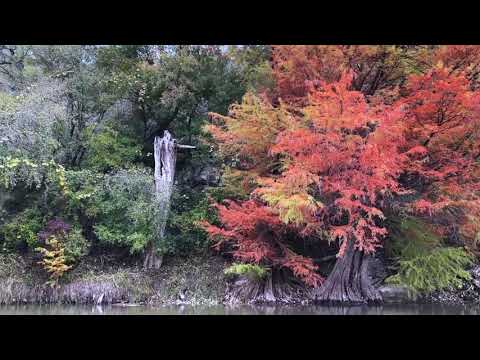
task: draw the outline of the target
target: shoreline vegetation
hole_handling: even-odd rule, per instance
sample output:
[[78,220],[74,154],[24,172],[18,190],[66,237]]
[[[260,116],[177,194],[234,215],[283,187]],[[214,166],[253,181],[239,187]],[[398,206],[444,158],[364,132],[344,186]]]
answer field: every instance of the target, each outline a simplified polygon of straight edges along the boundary
[[220,256],[198,255],[186,258],[168,258],[159,270],[143,270],[141,262],[129,264],[122,263],[110,258],[98,258],[86,259],[83,263],[68,274],[57,287],[52,287],[45,283],[44,274],[32,272],[31,259],[27,259],[17,255],[0,255],[0,305],[25,304],[123,304],[165,305],[177,304],[188,299],[188,303],[194,305],[213,305],[220,304],[226,285],[223,273],[224,261]]
[[[252,294],[244,289],[252,289],[246,283],[262,287],[267,281],[246,276],[231,277],[224,273],[231,263],[218,255],[209,253],[185,257],[167,257],[160,270],[144,270],[141,261],[126,263],[112,257],[94,257],[85,259],[82,264],[71,271],[55,289],[46,283],[45,275],[38,271],[32,271],[33,259],[19,255],[5,254],[0,255],[0,305],[34,304],[41,305],[67,304],[72,305],[161,306],[176,305],[210,306],[219,305],[324,305],[340,305],[315,302],[308,289],[300,288],[296,295],[273,298],[258,297],[252,300]],[[466,283],[460,288],[434,292],[425,297],[401,286],[379,283],[377,287],[382,295],[382,300],[369,305],[396,304],[434,304],[457,305],[480,304],[480,287],[474,284],[475,279],[480,279],[480,267],[471,268],[473,282]],[[238,296],[238,287],[243,290],[243,298]],[[360,305],[355,303],[342,303],[343,306]]]
[[25,303],[114,304],[232,304],[255,303],[298,304],[361,304],[426,302],[459,303],[480,302],[480,46],[472,45],[0,45],[0,304]]

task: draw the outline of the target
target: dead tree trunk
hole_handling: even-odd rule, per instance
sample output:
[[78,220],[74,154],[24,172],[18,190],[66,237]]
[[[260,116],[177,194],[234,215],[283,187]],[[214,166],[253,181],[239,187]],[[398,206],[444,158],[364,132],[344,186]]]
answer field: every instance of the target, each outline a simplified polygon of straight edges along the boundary
[[354,242],[350,239],[343,257],[338,259],[332,271],[323,285],[315,291],[314,297],[317,302],[336,303],[364,303],[382,301],[381,295],[373,285],[368,270],[369,264],[372,259],[372,255],[367,255],[360,251],[354,248]]
[[[157,230],[156,235],[156,239],[162,239],[165,235],[165,231],[170,207],[170,203],[173,190],[176,160],[176,149],[194,149],[195,146],[177,144],[169,132],[165,129],[163,137],[155,137],[154,142],[154,149],[155,171],[154,175],[155,181],[155,196],[157,204],[156,223]],[[160,269],[163,257],[159,254],[155,245],[155,239],[152,239],[145,252],[144,269]]]
[[[170,207],[170,201],[173,189],[175,169],[176,159],[176,150],[175,141],[169,132],[165,130],[163,138],[155,137],[154,144],[155,173],[155,196],[157,204],[156,224],[157,228],[157,232],[156,236],[160,239],[164,237],[167,220]],[[162,256],[157,251],[154,239],[148,246],[145,256],[144,265],[144,269],[159,269],[162,263]]]

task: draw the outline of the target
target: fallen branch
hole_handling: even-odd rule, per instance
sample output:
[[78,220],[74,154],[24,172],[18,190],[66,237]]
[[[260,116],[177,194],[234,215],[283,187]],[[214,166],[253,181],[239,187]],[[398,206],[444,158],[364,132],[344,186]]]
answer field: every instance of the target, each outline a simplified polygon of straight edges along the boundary
[[196,147],[195,146],[187,145],[176,144],[176,147],[182,149],[196,149]]

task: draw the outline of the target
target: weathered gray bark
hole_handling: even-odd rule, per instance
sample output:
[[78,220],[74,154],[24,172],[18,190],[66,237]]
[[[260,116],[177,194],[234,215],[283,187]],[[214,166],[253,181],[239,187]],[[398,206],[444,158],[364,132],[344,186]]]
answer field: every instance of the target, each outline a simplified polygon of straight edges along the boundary
[[314,299],[319,302],[336,303],[361,303],[382,301],[382,296],[374,286],[369,274],[369,264],[372,260],[372,255],[367,255],[360,251],[354,248],[354,242],[350,240],[343,256],[338,259],[332,271],[323,285],[314,291]]
[[[154,144],[155,174],[155,195],[157,203],[157,234],[158,238],[163,238],[165,234],[165,230],[170,206],[170,202],[173,189],[176,160],[176,150],[175,141],[169,132],[165,131],[163,137],[155,137]],[[147,248],[144,263],[144,269],[159,269],[162,263],[162,255],[159,255],[153,241]]]

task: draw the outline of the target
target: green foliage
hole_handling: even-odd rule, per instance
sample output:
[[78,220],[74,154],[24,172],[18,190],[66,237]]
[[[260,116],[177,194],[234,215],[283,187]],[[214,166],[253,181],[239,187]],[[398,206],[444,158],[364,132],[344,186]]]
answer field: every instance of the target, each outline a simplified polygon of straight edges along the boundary
[[256,264],[249,264],[235,263],[231,265],[231,266],[224,270],[224,274],[228,277],[239,275],[244,275],[254,280],[259,280],[265,278],[268,272],[269,271],[265,268]]
[[137,253],[143,250],[149,241],[154,238],[156,208],[153,193],[153,175],[151,171],[143,168],[136,168],[127,170],[121,170],[113,174],[106,175],[96,188],[87,209],[87,213],[95,219],[94,231],[100,243],[105,245],[125,247],[129,248],[131,253]]
[[471,279],[469,272],[464,269],[473,263],[473,257],[462,248],[442,247],[442,237],[434,231],[434,227],[421,219],[408,216],[391,218],[390,222],[391,246],[391,255],[397,262],[398,268],[397,273],[386,280],[387,283],[404,285],[415,291],[426,293],[451,287],[461,287],[463,282]]
[[146,45],[115,45],[111,46],[103,47],[98,50],[97,59],[97,64],[101,69],[113,71],[126,71],[134,69],[139,59],[144,58],[148,55],[150,48]]
[[79,214],[89,217],[93,217],[95,212],[95,191],[104,178],[104,175],[88,169],[83,170],[66,170],[65,173],[66,182],[71,190],[71,195],[67,199],[68,201],[65,209],[66,213],[72,217]]
[[74,227],[67,235],[63,241],[65,250],[66,263],[71,264],[76,263],[83,257],[88,254],[90,244],[85,238],[82,233],[81,229],[78,227]]
[[[243,72],[246,68],[226,53],[221,46],[176,45],[170,46],[143,45],[99,46],[8,46],[1,54],[20,62],[22,67],[7,66],[1,69],[9,71],[6,91],[0,90],[0,206],[0,239],[10,247],[25,244],[36,247],[36,234],[44,225],[43,218],[61,217],[75,226],[65,238],[60,239],[67,265],[78,262],[88,250],[90,242],[96,246],[128,248],[131,253],[140,253],[148,242],[155,239],[159,252],[174,254],[206,249],[209,241],[196,222],[207,220],[214,221],[214,212],[210,211],[206,194],[181,190],[173,200],[167,236],[163,239],[156,239],[155,227],[157,208],[153,194],[153,175],[151,170],[134,167],[141,161],[151,166],[153,137],[168,127],[180,143],[195,145],[197,150],[182,157],[179,153],[178,170],[201,162],[211,156],[212,148],[199,142],[202,127],[209,111],[226,113],[230,104],[240,99],[247,85]],[[260,48],[243,54],[243,63],[253,69],[266,59]],[[25,213],[11,216],[25,207],[30,208],[38,205],[40,224],[35,226]]]
[[22,158],[7,156],[0,158],[0,185],[6,189],[10,189],[14,187],[19,183],[24,183],[28,187],[40,188],[44,177],[45,171],[44,167],[40,167],[38,164],[34,163],[27,158]]
[[407,260],[411,259],[422,254],[426,254],[441,244],[441,236],[435,233],[433,226],[420,219],[409,216],[405,216],[401,217],[394,217],[390,219],[390,224],[389,224],[391,239],[391,255],[396,258]]
[[27,157],[38,160],[49,160],[53,158],[61,145],[54,133],[55,125],[66,120],[67,113],[65,107],[64,86],[59,81],[48,78],[43,79],[11,95],[3,94],[0,109],[0,144],[8,149],[8,154],[17,157]]
[[93,128],[88,128],[88,151],[85,163],[84,165],[90,169],[102,172],[106,172],[119,169],[124,168],[135,161],[141,153],[141,147],[129,138],[121,134],[110,127],[107,126],[102,129],[102,131],[96,134],[93,133]]
[[13,95],[7,93],[1,92],[0,93],[0,112],[11,113],[13,113],[16,109],[19,102],[19,98]]
[[44,225],[44,220],[40,212],[36,209],[27,209],[17,215],[1,227],[0,231],[0,235],[2,235],[4,239],[4,248],[6,249],[13,250],[21,247],[25,245],[32,249],[37,246],[38,237],[37,235]]
[[265,45],[245,45],[241,46],[231,46],[229,49],[229,53],[235,63],[239,68],[242,75],[243,81],[248,91],[259,92],[273,88],[275,84],[272,71],[272,68],[269,62],[271,55],[271,46]]
[[224,199],[245,200],[249,199],[250,193],[249,188],[251,188],[254,183],[254,179],[246,172],[239,171],[234,169],[230,167],[224,167],[222,174],[221,182],[221,186],[217,187],[214,187],[209,190],[209,193],[217,202],[221,203]]
[[98,53],[98,68],[102,75],[101,85],[105,93],[119,100],[125,100],[132,104],[132,113],[126,124],[145,142],[144,149],[150,149],[152,137],[160,131],[169,128],[179,140],[187,139],[190,143],[193,136],[197,136],[201,126],[207,118],[207,111],[225,113],[231,103],[236,101],[245,93],[238,67],[234,66],[229,58],[223,55],[219,46],[186,46],[113,46],[100,49]]
[[281,191],[275,190],[262,193],[262,198],[271,206],[278,208],[279,216],[280,220],[286,224],[293,224],[300,225],[305,222],[304,214],[302,210],[306,209],[310,209],[313,211],[318,203],[311,195],[297,194],[286,194]]
[[204,230],[197,223],[207,221],[215,222],[216,218],[215,213],[210,207],[207,196],[204,192],[197,193],[193,191],[184,191],[182,190],[180,194],[177,190],[172,197],[172,205],[169,219],[167,225],[166,237],[162,241],[162,247],[166,249],[169,254],[188,254],[195,251],[207,249],[209,241]]
[[35,66],[39,70],[49,75],[56,77],[65,76],[70,72],[74,70],[79,70],[81,66],[86,64],[91,58],[95,51],[94,47],[82,45],[65,45],[61,46],[49,45],[36,45],[31,47],[31,51],[34,57],[28,59],[31,66]]
[[408,260],[400,260],[398,273],[386,279],[386,283],[404,285],[416,291],[427,293],[452,287],[461,287],[464,281],[471,281],[471,274],[464,269],[473,264],[473,257],[462,248],[439,248],[434,250],[428,255],[423,254],[412,258]]
[[52,160],[40,163],[32,161],[25,157],[15,157],[8,156],[4,157],[0,157],[0,185],[7,189],[15,188],[18,184],[22,184],[27,188],[32,188],[38,190],[43,186],[53,186],[62,194],[66,196],[70,195],[67,185],[65,175],[65,168],[61,165]]

